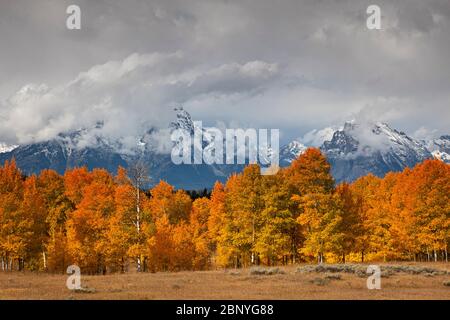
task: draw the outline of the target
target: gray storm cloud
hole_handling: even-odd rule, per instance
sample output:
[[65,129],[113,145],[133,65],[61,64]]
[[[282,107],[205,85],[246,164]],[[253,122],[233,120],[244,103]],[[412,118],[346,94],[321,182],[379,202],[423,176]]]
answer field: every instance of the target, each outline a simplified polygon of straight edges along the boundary
[[[450,63],[448,57],[450,50],[450,4],[448,0],[378,0],[382,15],[382,30],[367,30],[366,25],[366,7],[374,1],[343,0],[339,1],[292,0],[206,1],[198,0],[102,1],[75,0],[49,1],[19,0],[14,1],[0,0],[0,130],[0,141],[16,144],[50,138],[58,133],[104,121],[103,134],[113,137],[119,136],[125,140],[151,126],[166,126],[173,118],[172,107],[181,103],[196,119],[212,124],[220,122],[228,126],[238,124],[252,127],[281,129],[283,141],[306,134],[312,130],[341,124],[354,117],[388,122],[391,126],[409,133],[426,130],[436,135],[448,133],[450,114]],[[65,28],[66,9],[69,4],[78,4],[82,12],[82,29],[76,31]]]

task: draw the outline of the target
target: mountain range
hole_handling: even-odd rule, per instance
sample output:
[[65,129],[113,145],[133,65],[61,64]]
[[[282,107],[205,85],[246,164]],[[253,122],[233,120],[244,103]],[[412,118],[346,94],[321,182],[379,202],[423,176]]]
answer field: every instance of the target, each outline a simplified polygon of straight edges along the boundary
[[[104,168],[114,174],[119,166],[127,167],[134,162],[141,161],[148,167],[151,177],[151,185],[162,179],[178,188],[190,190],[209,188],[218,180],[224,182],[231,173],[241,171],[245,165],[189,164],[175,165],[171,160],[170,154],[159,151],[152,138],[157,129],[151,128],[143,136],[138,138],[135,150],[125,150],[119,141],[111,141],[98,133],[103,125],[100,121],[94,128],[82,129],[68,133],[61,133],[56,138],[46,141],[17,146],[10,146],[0,143],[0,163],[14,158],[21,169],[27,175],[38,173],[44,169],[52,169],[62,174],[69,168],[85,166],[90,170],[97,168]],[[333,175],[336,181],[353,181],[359,177],[371,173],[380,177],[391,171],[400,171],[407,167],[411,167],[424,160],[434,158],[450,163],[450,135],[444,135],[438,139],[427,141],[420,141],[389,127],[387,123],[364,123],[348,122],[340,129],[334,130],[331,139],[324,141],[320,147],[321,151],[326,155],[331,165]],[[309,147],[298,140],[294,140],[280,149],[280,167],[286,167]],[[176,120],[169,125],[170,130],[181,128],[193,133],[197,129],[189,113],[179,107],[176,116]],[[84,143],[86,136],[90,136],[88,144]]]

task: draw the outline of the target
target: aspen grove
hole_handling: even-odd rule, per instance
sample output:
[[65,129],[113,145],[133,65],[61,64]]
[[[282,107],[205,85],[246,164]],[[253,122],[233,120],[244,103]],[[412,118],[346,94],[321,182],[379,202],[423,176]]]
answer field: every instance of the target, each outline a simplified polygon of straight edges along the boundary
[[274,175],[261,175],[259,165],[249,165],[240,173],[231,175],[225,184],[217,182],[210,195],[194,199],[186,192],[161,181],[149,190],[143,190],[143,176],[136,180],[136,174],[119,167],[116,177],[101,168],[90,172],[85,168],[70,169],[62,176],[51,170],[44,170],[37,176],[24,176],[13,161],[5,163],[0,169],[0,267],[2,271],[21,270],[65,272],[68,265],[77,264],[83,273],[98,274],[136,270],[144,272],[198,270],[257,265],[283,265],[304,262],[331,262],[335,263],[377,261],[447,261],[450,241],[450,166],[438,160],[427,160],[413,168],[397,173],[389,173],[383,178],[367,175],[351,183],[335,184],[330,172],[330,165],[318,149],[310,148],[287,167],[280,170]]

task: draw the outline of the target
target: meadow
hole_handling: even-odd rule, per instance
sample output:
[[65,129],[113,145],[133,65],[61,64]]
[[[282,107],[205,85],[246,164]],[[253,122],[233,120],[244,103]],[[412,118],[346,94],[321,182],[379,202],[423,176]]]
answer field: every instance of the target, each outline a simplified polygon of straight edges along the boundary
[[71,291],[65,286],[68,275],[26,272],[0,272],[0,299],[14,299],[77,300],[98,299],[119,300],[136,299],[140,300],[157,299],[179,300],[204,299],[288,299],[292,300],[315,299],[435,299],[450,300],[450,263],[400,263],[396,264],[382,265],[381,289],[368,290],[366,283],[368,275],[354,273],[352,268],[363,269],[368,265],[334,265],[339,269],[317,269],[317,265],[303,265],[273,268],[254,268],[188,272],[189,271],[175,272],[135,273],[81,276],[83,290]]

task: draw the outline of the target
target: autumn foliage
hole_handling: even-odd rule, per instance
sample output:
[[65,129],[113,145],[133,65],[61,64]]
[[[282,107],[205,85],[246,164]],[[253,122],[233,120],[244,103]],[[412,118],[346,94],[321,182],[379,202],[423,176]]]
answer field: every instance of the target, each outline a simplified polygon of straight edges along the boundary
[[330,262],[399,260],[448,261],[448,250],[450,242],[450,166],[438,160],[427,160],[414,168],[398,173],[389,173],[383,178],[367,175],[350,184],[343,183],[336,186],[330,172],[330,166],[319,150],[311,148],[275,175],[261,176],[258,165],[248,165],[242,173],[232,175],[225,184],[217,182],[209,197],[192,198],[184,190],[176,190],[163,180],[149,190],[144,190],[129,177],[125,169],[119,168],[117,176],[113,177],[103,169],[89,171],[83,167],[69,170],[62,176],[51,170],[43,170],[39,176],[23,176],[14,161],[5,163],[0,169],[0,270],[37,270],[64,273],[68,265],[78,264],[85,273],[125,272],[136,268],[140,271],[167,271],[211,269],[221,267],[241,267],[260,264],[269,265],[286,264],[304,261]]

